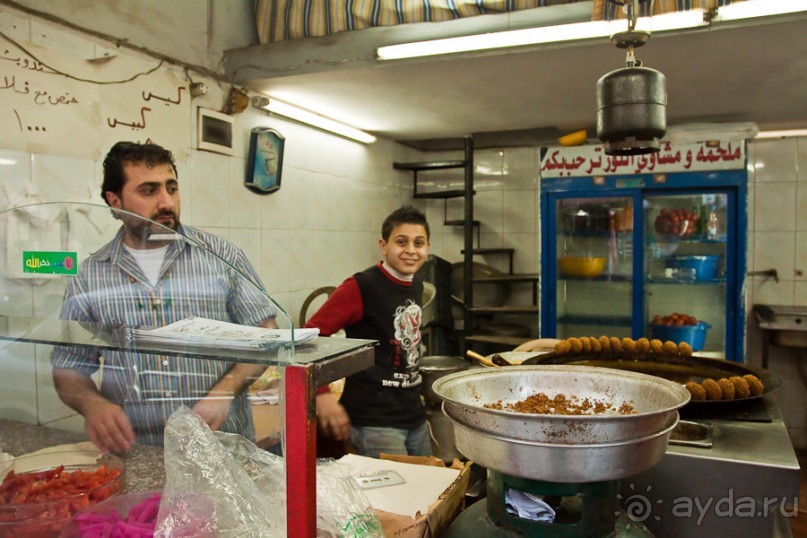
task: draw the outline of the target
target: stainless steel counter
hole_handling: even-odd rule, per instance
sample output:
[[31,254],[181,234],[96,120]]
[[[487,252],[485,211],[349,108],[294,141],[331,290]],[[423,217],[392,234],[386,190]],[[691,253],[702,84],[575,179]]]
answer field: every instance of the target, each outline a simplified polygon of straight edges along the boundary
[[775,400],[769,396],[764,400],[772,422],[754,422],[697,419],[698,423],[712,423],[712,448],[705,448],[670,445],[660,463],[642,474],[623,480],[621,493],[626,511],[633,509],[657,538],[674,538],[698,536],[736,536],[760,538],[774,536],[774,522],[777,517],[791,512],[799,491],[799,464]]
[[[0,419],[0,447],[3,451],[13,455],[18,456],[52,446],[88,441],[87,436],[82,433]],[[162,490],[165,483],[165,473],[162,447],[146,445],[136,445],[123,456],[126,467],[126,492],[132,492]]]

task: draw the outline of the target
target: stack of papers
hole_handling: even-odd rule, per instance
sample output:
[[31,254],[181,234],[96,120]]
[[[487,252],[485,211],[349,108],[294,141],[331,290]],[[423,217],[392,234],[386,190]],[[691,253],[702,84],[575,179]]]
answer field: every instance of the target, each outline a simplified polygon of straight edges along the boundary
[[273,329],[248,326],[198,317],[190,317],[157,329],[130,329],[126,334],[135,341],[153,343],[176,343],[188,345],[222,347],[248,349],[272,349],[291,343],[293,339],[298,344],[315,340],[320,332],[318,328]]

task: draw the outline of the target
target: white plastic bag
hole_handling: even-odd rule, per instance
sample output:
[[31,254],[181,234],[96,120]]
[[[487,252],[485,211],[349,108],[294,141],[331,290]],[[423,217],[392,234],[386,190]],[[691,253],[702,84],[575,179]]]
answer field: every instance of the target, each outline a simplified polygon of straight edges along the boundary
[[[260,448],[241,435],[211,431],[201,418],[187,407],[182,407],[173,413],[166,424],[164,452],[166,479],[154,538],[270,538],[286,536],[286,492],[284,459]],[[333,460],[324,459],[317,462],[317,536],[345,538],[383,538],[381,525],[368,500],[344,466]]]

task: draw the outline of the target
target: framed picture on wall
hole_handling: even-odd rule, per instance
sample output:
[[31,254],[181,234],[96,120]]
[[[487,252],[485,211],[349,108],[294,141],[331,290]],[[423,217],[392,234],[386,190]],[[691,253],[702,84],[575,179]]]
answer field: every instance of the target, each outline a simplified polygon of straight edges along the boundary
[[258,127],[251,130],[250,144],[245,182],[246,187],[259,194],[269,194],[278,190],[281,184],[282,167],[285,138],[273,128]]

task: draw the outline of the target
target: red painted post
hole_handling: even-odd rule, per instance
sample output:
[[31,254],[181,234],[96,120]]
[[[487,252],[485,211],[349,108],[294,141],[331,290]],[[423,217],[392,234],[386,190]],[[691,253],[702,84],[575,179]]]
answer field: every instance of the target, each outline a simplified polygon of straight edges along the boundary
[[315,538],[316,534],[316,422],[313,380],[311,367],[303,365],[290,365],[285,370],[286,440],[285,455],[286,459],[287,521],[287,536],[297,538]]

